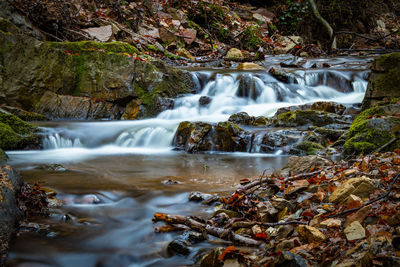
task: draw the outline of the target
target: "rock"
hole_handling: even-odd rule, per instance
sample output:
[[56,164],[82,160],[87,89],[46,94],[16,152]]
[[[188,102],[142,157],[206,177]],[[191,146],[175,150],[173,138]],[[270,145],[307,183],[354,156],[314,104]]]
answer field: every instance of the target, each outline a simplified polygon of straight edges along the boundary
[[203,241],[206,240],[204,234],[197,232],[189,231],[191,232],[186,232],[186,234],[185,235],[187,240],[192,244],[198,243]]
[[268,124],[269,122],[268,118],[267,118],[263,116],[259,116],[254,118],[253,126],[264,126]]
[[286,83],[290,83],[291,79],[291,77],[287,74],[280,70],[274,69],[276,68],[271,67],[268,72],[276,79],[281,82]]
[[297,144],[296,144],[291,148],[289,153],[292,154],[303,156],[310,155],[315,155],[319,152],[323,153],[321,152],[325,149],[324,148],[323,146],[319,144],[314,142],[305,141]]
[[340,203],[346,200],[349,195],[355,190],[355,188],[352,184],[344,183],[335,189],[335,190],[329,197],[329,202],[336,203]]
[[266,70],[265,67],[259,65],[254,63],[248,62],[244,62],[240,64],[239,64],[237,68],[235,69],[240,70]]
[[60,164],[42,164],[35,167],[35,169],[51,171],[60,172],[64,172],[68,170],[62,165]]
[[255,84],[255,80],[251,74],[246,73],[241,76],[239,80],[239,87],[236,94],[237,96],[242,97],[250,98],[254,100],[258,99],[257,98],[261,93],[262,92],[256,89],[258,89]]
[[218,260],[219,256],[223,253],[224,249],[224,248],[219,247],[214,249],[210,252],[203,256],[200,260],[200,267],[221,267],[223,266],[223,262]]
[[346,181],[336,188],[329,198],[329,202],[335,203],[339,203],[343,202],[352,194],[359,197],[367,197],[375,190],[375,186],[373,180],[369,178],[363,177],[358,177],[356,178],[352,178]]
[[391,105],[379,106],[365,110],[357,117],[356,117],[351,126],[346,137],[346,141],[343,147],[345,155],[358,154],[362,153],[367,154],[373,152],[373,151],[382,147],[387,144],[395,138],[397,138],[397,140],[386,146],[381,152],[392,151],[396,148],[400,147],[400,119],[396,114],[400,114],[400,104],[389,104]]
[[235,218],[239,217],[239,214],[237,212],[225,209],[220,209],[216,211],[215,211],[212,216],[213,217],[214,217],[222,213],[225,213],[230,218]]
[[20,189],[23,183],[23,181],[19,173],[14,170],[9,166],[2,166],[0,172],[0,239],[0,265],[4,266],[7,255],[9,242],[16,229],[15,228],[17,223],[23,216],[23,214],[16,204],[16,194]]
[[259,225],[254,225],[251,229],[252,233],[254,236],[258,234],[263,232],[263,231]]
[[177,52],[178,55],[182,57],[187,58],[194,62],[196,61],[194,57],[190,54],[190,52],[183,48],[180,48]]
[[225,59],[232,60],[241,60],[243,59],[243,55],[241,51],[239,49],[235,48],[231,48],[227,53],[227,56],[226,54]]
[[131,101],[126,105],[125,110],[121,117],[122,120],[130,120],[137,119],[140,109],[142,102],[140,99],[135,99]]
[[174,100],[171,98],[160,97],[156,97],[155,99],[155,103],[153,109],[154,110],[158,113],[160,113],[166,110],[173,109],[174,107]]
[[159,29],[154,27],[154,26],[146,24],[142,24],[139,28],[138,30],[139,34],[147,36],[150,36],[151,38],[158,39],[160,38]]
[[284,210],[286,208],[291,211],[294,210],[294,205],[289,201],[283,198],[275,198],[271,200],[272,206],[279,210]]
[[81,30],[89,34],[89,36],[93,37],[102,42],[106,42],[110,41],[113,35],[112,25],[105,25],[107,26],[95,27],[84,29]]
[[58,95],[49,91],[42,96],[39,102],[37,109],[38,112],[44,114],[50,118],[71,118],[84,120],[91,119],[109,119],[114,118],[114,114],[116,113],[116,107],[111,104],[109,104],[84,97],[79,97]]
[[347,199],[347,204],[348,208],[356,208],[360,207],[363,203],[362,199],[359,197],[355,195],[351,194]]
[[282,225],[278,227],[277,232],[277,239],[281,239],[289,237],[293,232],[294,231],[294,227],[291,225]]
[[212,99],[211,97],[207,96],[201,96],[199,100],[199,105],[201,106],[205,106],[211,103]]
[[362,109],[367,109],[376,106],[376,103],[382,101],[389,103],[394,99],[400,99],[400,53],[392,53],[390,54],[383,55],[373,61],[372,70],[371,75],[370,73],[367,89],[362,105]]
[[159,29],[159,33],[161,41],[164,43],[170,43],[176,40],[176,36],[175,33],[174,33],[168,29],[164,27],[160,27]]
[[18,117],[24,121],[45,121],[50,119],[48,118],[47,118],[41,114],[24,110],[23,109],[9,106],[2,106],[0,109],[0,111],[7,113],[10,113]]
[[169,243],[167,248],[168,254],[173,255],[177,254],[180,255],[187,255],[191,252],[190,251],[185,242],[181,240],[175,240]]
[[370,214],[372,210],[372,206],[369,205],[362,208],[354,213],[347,216],[345,225],[347,226],[351,224],[356,221],[357,221],[360,223],[362,223],[365,219]]
[[346,109],[347,108],[343,105],[338,103],[332,102],[316,102],[312,104],[311,109],[311,110],[315,110],[333,113],[340,115],[342,115]]
[[182,34],[184,37],[184,41],[189,45],[193,43],[196,38],[197,32],[195,29],[185,29],[182,33]]
[[189,201],[194,201],[199,202],[204,200],[208,198],[209,196],[210,195],[199,192],[191,192],[188,197]]
[[350,124],[350,121],[343,117],[335,114],[321,111],[309,110],[294,110],[296,111],[291,111],[278,115],[273,118],[273,123],[275,127],[294,127],[310,125],[315,126],[321,127],[326,125],[338,123],[339,124]]
[[0,149],[9,150],[21,149],[30,148],[37,148],[40,143],[40,139],[36,132],[38,131],[36,126],[30,124],[22,120],[16,116],[11,114],[0,111]]
[[311,169],[314,169],[318,167],[322,167],[330,165],[332,163],[331,161],[326,159],[319,156],[305,156],[301,157],[295,156],[293,156],[289,158],[288,163],[284,166],[280,172],[281,176],[287,176],[301,174],[310,172]]
[[352,241],[365,238],[366,236],[365,230],[361,224],[357,221],[354,221],[354,222],[347,226],[344,230],[344,232],[348,241]]
[[325,220],[320,223],[320,226],[326,228],[337,228],[341,227],[342,222],[340,221],[342,220],[336,219],[331,219],[333,218]]
[[[141,117],[149,117],[157,115],[153,108],[156,96],[175,97],[179,94],[191,92],[194,87],[192,75],[186,71],[169,66],[160,60],[143,61],[135,58],[142,56],[140,51],[134,46],[121,42],[110,42],[104,43],[88,41],[78,42],[41,42],[24,34],[8,20],[0,19],[0,23],[4,26],[0,32],[0,49],[4,58],[1,68],[5,70],[0,85],[0,89],[3,93],[2,103],[29,111],[34,110],[42,96],[48,91],[61,95],[71,95],[95,99],[114,106],[116,112],[113,117],[118,118],[122,115],[127,104],[134,99],[140,99],[142,108]],[[29,55],[28,61],[24,55]]]
[[298,244],[301,242],[297,239],[299,238],[291,238],[293,239],[284,240],[277,245],[276,247],[276,251],[287,251],[293,248]]
[[278,42],[281,43],[281,47],[276,49],[276,52],[279,53],[287,53],[297,45],[302,44],[303,42],[302,38],[299,36],[288,36],[290,37],[284,36],[280,36],[282,37],[278,38]]
[[295,267],[307,267],[309,266],[305,260],[305,259],[300,256],[290,252],[286,251],[282,252],[282,253],[274,264],[273,266],[278,267],[288,267],[286,266]]
[[246,132],[235,124],[231,122],[221,122],[216,124],[212,124],[200,122],[181,122],[175,134],[173,144],[179,148],[191,153],[206,151],[246,151],[248,141]]
[[326,238],[324,234],[316,228],[311,226],[303,225],[299,225],[301,226],[298,226],[297,230],[299,234],[307,243],[320,242],[324,241]]
[[311,105],[309,104],[304,104],[302,105],[292,106],[279,108],[275,114],[275,116],[291,111],[302,110],[309,110],[311,109]]
[[245,112],[240,112],[231,115],[228,120],[229,121],[236,124],[243,125],[251,125],[253,124],[253,120],[254,118],[250,116]]

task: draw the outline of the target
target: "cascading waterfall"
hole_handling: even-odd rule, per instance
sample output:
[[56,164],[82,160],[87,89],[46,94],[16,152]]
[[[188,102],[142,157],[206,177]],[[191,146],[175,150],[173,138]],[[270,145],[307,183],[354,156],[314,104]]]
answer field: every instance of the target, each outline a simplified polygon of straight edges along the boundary
[[[125,148],[170,148],[176,129],[181,121],[193,121],[216,122],[227,120],[231,114],[244,111],[253,116],[273,116],[277,109],[281,107],[304,104],[319,101],[333,101],[345,104],[361,103],[367,87],[367,71],[321,69],[323,70],[307,70],[295,69],[288,73],[291,83],[280,82],[266,71],[245,72],[235,71],[202,70],[193,72],[195,86],[197,94],[189,94],[175,99],[173,109],[163,111],[157,118],[137,121],[102,122],[86,123],[69,123],[68,134],[52,129],[43,140],[43,148],[48,149],[73,148],[92,148],[104,146],[111,146]],[[260,152],[260,147],[253,147],[250,152]],[[209,99],[206,104],[200,102],[201,97]],[[108,134],[100,134],[105,131],[105,127]],[[85,135],[86,139],[80,136]]]

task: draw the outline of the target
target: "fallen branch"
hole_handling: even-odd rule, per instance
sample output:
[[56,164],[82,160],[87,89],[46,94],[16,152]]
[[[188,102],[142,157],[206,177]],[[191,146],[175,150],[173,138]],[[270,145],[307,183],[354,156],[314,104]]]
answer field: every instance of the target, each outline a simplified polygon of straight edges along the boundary
[[373,200],[367,202],[363,205],[357,208],[349,209],[339,213],[328,216],[330,218],[338,217],[343,215],[357,211],[364,207],[368,206],[374,203],[382,200],[389,196],[390,193],[394,186],[394,185],[400,176],[400,173],[398,173],[393,179],[392,183],[390,185],[385,193],[379,197]]
[[284,225],[305,225],[309,224],[307,222],[295,221],[288,221],[286,222],[269,223],[259,223],[262,225],[266,227],[272,227]]
[[318,8],[315,1],[313,0],[309,0],[309,2],[312,8],[313,12],[313,13],[316,18],[327,31],[332,42],[331,45],[331,49],[336,49],[337,47],[336,41],[336,37],[332,28],[328,22],[320,15]]
[[232,231],[228,229],[221,228],[206,224],[200,222],[190,217],[183,216],[177,215],[170,215],[163,213],[155,213],[154,215],[153,222],[159,222],[161,221],[170,224],[182,224],[187,226],[192,229],[201,233],[206,233],[212,235],[221,239],[231,241],[248,245],[253,246],[258,246],[262,244],[262,242],[253,239],[237,234]]

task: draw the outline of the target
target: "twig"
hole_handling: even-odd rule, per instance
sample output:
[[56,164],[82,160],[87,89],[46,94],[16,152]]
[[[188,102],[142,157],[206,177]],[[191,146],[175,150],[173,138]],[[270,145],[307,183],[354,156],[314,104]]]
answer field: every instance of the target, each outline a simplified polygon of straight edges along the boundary
[[295,221],[289,221],[285,222],[269,223],[259,223],[262,225],[267,227],[271,227],[283,225],[293,225],[291,224],[300,225],[305,225],[309,224],[307,222]]
[[258,246],[262,244],[262,242],[253,239],[237,234],[232,231],[228,229],[221,228],[199,222],[190,217],[183,216],[177,215],[170,215],[163,213],[155,213],[154,215],[153,222],[157,222],[161,221],[170,224],[181,224],[185,225],[194,230],[203,233],[203,232],[225,240],[232,241],[248,245],[254,246]]
[[390,193],[393,188],[394,185],[400,176],[400,173],[398,173],[393,179],[392,183],[390,185],[385,193],[379,197],[373,200],[367,202],[363,205],[357,208],[349,209],[337,214],[334,214],[327,217],[332,218],[340,216],[353,212],[357,211],[366,206],[370,205],[383,199],[389,196]]

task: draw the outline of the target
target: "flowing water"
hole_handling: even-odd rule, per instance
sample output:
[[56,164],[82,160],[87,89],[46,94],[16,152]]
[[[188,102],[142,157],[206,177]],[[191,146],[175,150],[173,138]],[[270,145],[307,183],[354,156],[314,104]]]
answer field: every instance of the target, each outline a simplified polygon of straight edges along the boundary
[[[196,86],[196,93],[182,96],[174,100],[174,109],[163,111],[157,118],[135,121],[111,121],[79,122],[65,121],[41,123],[43,131],[43,149],[35,151],[9,151],[10,164],[19,169],[27,182],[38,182],[57,191],[57,197],[65,203],[48,218],[37,219],[24,227],[12,244],[9,259],[10,265],[25,266],[174,266],[194,263],[195,254],[202,249],[213,245],[216,240],[202,243],[193,248],[190,256],[168,256],[165,248],[167,243],[177,237],[178,233],[160,234],[154,233],[151,221],[153,213],[160,212],[188,215],[204,215],[213,211],[213,207],[209,207],[188,201],[188,191],[227,194],[235,189],[233,185],[244,178],[255,178],[265,170],[272,171],[281,167],[287,162],[288,155],[279,151],[269,154],[258,153],[257,142],[245,153],[221,153],[187,154],[174,150],[172,144],[175,132],[181,121],[194,121],[217,122],[227,120],[231,114],[244,111],[253,116],[271,116],[281,107],[323,101],[334,101],[350,106],[361,102],[366,90],[369,59],[356,58],[313,59],[303,62],[303,68],[287,69],[291,83],[281,83],[265,71],[241,71],[214,69],[191,69]],[[267,67],[275,66],[289,57],[270,57],[264,63]],[[310,69],[313,63],[329,62],[331,69]],[[62,164],[65,168],[47,169],[42,164]],[[200,105],[199,101],[202,96],[212,101],[207,105]]]

